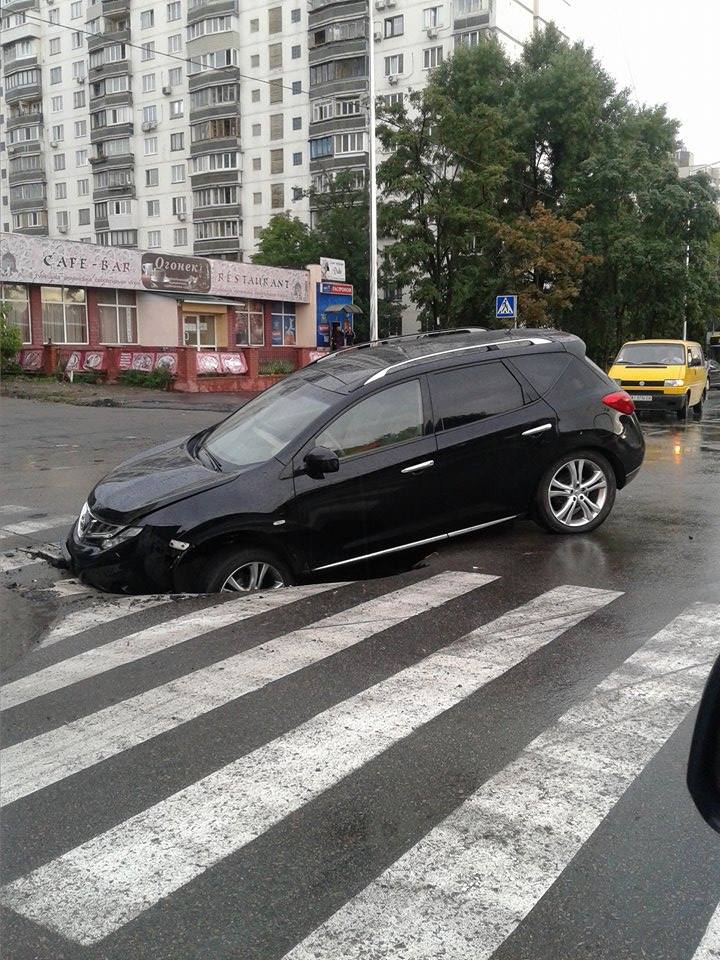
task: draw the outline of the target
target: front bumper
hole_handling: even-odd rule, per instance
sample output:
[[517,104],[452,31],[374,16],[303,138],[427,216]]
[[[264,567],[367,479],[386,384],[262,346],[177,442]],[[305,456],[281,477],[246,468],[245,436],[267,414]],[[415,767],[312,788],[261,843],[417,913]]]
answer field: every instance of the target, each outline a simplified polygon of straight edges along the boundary
[[[641,413],[646,410],[662,412],[667,412],[678,411],[682,406],[686,395],[685,393],[675,394],[667,394],[659,392],[652,393],[648,392],[642,393],[642,391],[636,392],[623,387],[633,400],[635,404],[637,412]],[[648,397],[651,399],[639,399],[638,395]]]
[[77,524],[74,524],[67,537],[64,552],[67,556],[72,571],[83,581],[102,590],[113,592],[165,592],[173,590],[173,570],[178,560],[178,555],[172,551],[168,544],[151,527],[145,527],[137,537],[112,549],[101,549],[98,545],[80,540],[77,535]]

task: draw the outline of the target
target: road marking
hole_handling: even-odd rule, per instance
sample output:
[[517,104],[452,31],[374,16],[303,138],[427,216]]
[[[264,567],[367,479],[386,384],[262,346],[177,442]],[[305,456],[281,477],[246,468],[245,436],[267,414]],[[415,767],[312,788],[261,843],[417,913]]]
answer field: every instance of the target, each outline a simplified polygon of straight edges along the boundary
[[409,957],[425,960],[441,955],[448,960],[487,960],[541,898],[700,697],[711,664],[720,651],[720,605],[698,605],[686,611],[642,647],[595,689],[588,699],[574,706],[433,830],[287,955],[292,960],[351,960],[362,957]]
[[[296,587],[256,594],[232,600],[201,610],[188,613],[159,625],[154,625],[56,663],[4,685],[0,690],[0,703],[3,709],[8,709],[115,668],[155,654],[168,648],[258,615],[271,611],[300,599],[336,588],[338,583]],[[87,619],[90,626],[96,625],[96,619],[92,616]]]
[[0,514],[23,514],[27,513],[40,512],[39,510],[34,510],[28,507],[19,505],[4,504],[0,506]]
[[3,890],[3,902],[21,914],[83,945],[97,942],[255,838],[343,778],[607,604],[620,596],[618,592],[566,586],[555,589],[483,626],[427,658],[322,713],[293,730],[12,883]]
[[[41,647],[49,646],[69,637],[120,618],[164,604],[172,603],[174,598],[167,596],[122,597],[118,599],[96,599],[92,606],[68,613],[45,634],[39,643]],[[153,629],[162,632],[165,624],[159,624]]]
[[44,559],[26,554],[17,554],[15,555],[4,555],[0,556],[0,573],[9,573],[21,569],[26,566],[33,564],[45,562]]
[[0,540],[9,538],[14,536],[29,535],[42,531],[71,524],[76,518],[73,514],[72,516],[48,517],[32,520],[22,521],[18,523],[7,525],[0,527]]
[[692,960],[720,960],[720,905],[718,905],[710,921],[703,937],[696,951],[693,955]]
[[470,573],[447,572],[366,602],[274,640],[242,652],[48,732],[4,749],[0,754],[2,777],[0,805],[5,805],[174,728],[207,712],[346,649],[407,619],[439,606],[498,578]]

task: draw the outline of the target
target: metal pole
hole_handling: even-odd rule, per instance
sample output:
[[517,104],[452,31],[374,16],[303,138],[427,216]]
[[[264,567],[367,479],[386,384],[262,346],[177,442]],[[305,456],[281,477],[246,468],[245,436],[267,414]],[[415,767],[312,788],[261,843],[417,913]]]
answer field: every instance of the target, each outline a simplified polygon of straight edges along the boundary
[[369,26],[368,48],[369,52],[369,80],[368,84],[369,100],[369,148],[368,152],[369,174],[369,301],[369,335],[371,341],[378,339],[378,300],[377,277],[378,246],[377,235],[377,192],[376,169],[376,141],[375,137],[376,119],[374,57],[374,0],[368,0]]
[[687,226],[688,230],[686,245],[686,259],[685,263],[686,269],[686,284],[684,302],[683,340],[687,341],[688,319],[688,293],[689,279],[690,257],[690,241],[691,219],[688,218]]

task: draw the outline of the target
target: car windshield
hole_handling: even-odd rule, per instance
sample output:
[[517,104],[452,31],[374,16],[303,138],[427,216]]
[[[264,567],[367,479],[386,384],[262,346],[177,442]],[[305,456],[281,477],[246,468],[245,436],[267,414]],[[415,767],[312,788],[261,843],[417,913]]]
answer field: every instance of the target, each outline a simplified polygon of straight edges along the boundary
[[683,365],[685,361],[685,349],[683,345],[675,343],[631,343],[623,346],[617,358],[616,363],[639,365]]
[[281,382],[253,399],[210,432],[200,446],[199,451],[207,453],[220,469],[232,469],[267,461],[278,454],[306,426],[330,409],[336,397],[333,393],[301,379],[289,379]]

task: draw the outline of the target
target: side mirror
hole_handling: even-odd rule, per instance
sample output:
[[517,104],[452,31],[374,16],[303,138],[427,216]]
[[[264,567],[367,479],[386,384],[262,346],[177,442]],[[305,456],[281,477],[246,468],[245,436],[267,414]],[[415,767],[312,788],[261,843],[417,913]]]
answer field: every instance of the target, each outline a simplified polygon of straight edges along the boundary
[[304,461],[307,474],[314,479],[322,479],[325,474],[339,472],[339,460],[336,454],[330,449],[323,447],[316,447],[305,456]]
[[720,833],[720,658],[718,658],[710,674],[700,704],[693,736],[687,774],[687,784],[693,799],[701,815],[712,828]]
[[702,366],[702,362],[700,358],[696,357],[697,358],[693,358],[690,364],[691,369],[692,368],[700,367]]

